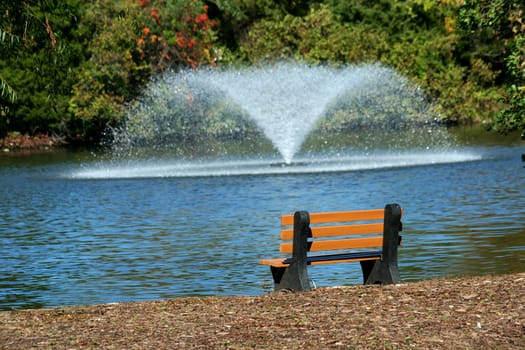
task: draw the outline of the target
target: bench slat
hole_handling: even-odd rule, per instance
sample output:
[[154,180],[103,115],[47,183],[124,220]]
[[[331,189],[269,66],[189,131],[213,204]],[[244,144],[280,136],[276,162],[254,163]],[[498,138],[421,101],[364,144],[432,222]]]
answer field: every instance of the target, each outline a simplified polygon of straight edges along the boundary
[[[351,253],[333,254],[317,256],[313,256],[307,257],[308,264],[314,265],[323,264],[343,262],[364,261],[369,260],[380,260],[382,251],[372,251],[370,252],[359,252]],[[276,267],[286,267],[292,262],[292,258],[277,258],[275,259],[266,259],[258,261],[261,264],[268,265]]]
[[[368,224],[346,225],[334,226],[312,227],[312,235],[314,238],[323,237],[327,237],[347,235],[368,234],[382,234],[384,223],[375,223],[373,224]],[[293,229],[286,229],[281,231],[281,240],[293,240]]]
[[[329,240],[324,241],[320,240],[312,242],[312,243],[308,251],[340,250],[343,249],[366,248],[379,247],[383,245],[383,237],[371,237],[369,238],[353,238],[349,239]],[[290,243],[282,243],[280,246],[280,253],[292,253],[293,249],[293,245],[290,241]]]
[[[382,220],[384,217],[384,209],[373,209],[369,210],[358,210],[352,211],[330,212],[310,213],[310,224],[331,222],[335,222],[376,220]],[[281,225],[293,225],[294,221],[294,216],[295,215],[291,214],[281,216]]]
[[285,264],[282,262],[286,259],[284,258],[274,258],[272,259],[263,259],[259,260],[259,264],[266,265],[268,265],[276,267],[285,267],[289,264]]

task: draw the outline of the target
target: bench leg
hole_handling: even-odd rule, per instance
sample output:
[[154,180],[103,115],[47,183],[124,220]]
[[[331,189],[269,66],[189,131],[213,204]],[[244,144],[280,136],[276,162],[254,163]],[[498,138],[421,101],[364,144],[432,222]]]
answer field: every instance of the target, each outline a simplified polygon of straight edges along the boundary
[[298,211],[294,213],[294,227],[292,263],[286,267],[275,267],[271,266],[272,273],[274,280],[274,290],[277,291],[281,290],[302,291],[306,291],[310,290],[307,268],[308,237],[311,237],[310,220],[308,212],[304,211]]
[[271,270],[274,281],[274,291],[286,290],[295,291],[306,291],[310,290],[310,288],[306,266],[302,269],[296,264],[292,264],[287,267],[271,267]]
[[370,265],[365,264],[368,272],[368,276],[365,275],[365,267],[363,267],[364,281],[365,284],[394,284],[400,282],[400,277],[398,269],[398,246],[401,240],[399,232],[402,228],[400,218],[401,220],[401,209],[399,205],[395,204],[388,204],[385,208],[384,228],[383,237],[383,246],[382,259],[375,261],[370,271]]
[[366,284],[366,282],[368,279],[372,271],[375,264],[376,260],[367,260],[365,261],[360,261],[361,266],[363,275],[363,283]]
[[[400,282],[400,277],[397,264],[389,264],[385,261],[377,260],[374,263],[372,268],[368,276],[364,280],[364,284],[396,284]],[[363,270],[363,274],[365,277],[364,268]]]

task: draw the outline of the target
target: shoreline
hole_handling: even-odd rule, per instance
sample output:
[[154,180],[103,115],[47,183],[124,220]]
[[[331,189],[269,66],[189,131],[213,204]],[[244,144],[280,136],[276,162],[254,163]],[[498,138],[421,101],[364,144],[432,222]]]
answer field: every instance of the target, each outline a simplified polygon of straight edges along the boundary
[[0,153],[8,153],[12,152],[21,153],[32,153],[46,151],[53,151],[67,145],[68,144],[64,136],[50,136],[46,134],[38,134],[31,136],[15,132],[12,132],[7,134],[4,138],[0,138]]
[[168,300],[7,311],[0,311],[0,349],[91,348],[184,349],[188,348],[217,349],[321,349],[379,349],[450,349],[454,348],[475,349],[525,349],[525,272],[506,275],[490,275],[442,278],[384,286],[352,286],[319,288],[309,292],[295,293],[279,293],[257,296],[189,297]]

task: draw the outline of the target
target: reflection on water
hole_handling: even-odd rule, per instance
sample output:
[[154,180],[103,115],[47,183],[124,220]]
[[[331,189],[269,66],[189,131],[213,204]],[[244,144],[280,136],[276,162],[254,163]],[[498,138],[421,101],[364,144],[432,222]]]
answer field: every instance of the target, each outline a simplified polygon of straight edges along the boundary
[[[66,176],[80,170],[85,161],[79,154],[71,153],[17,158],[0,157],[0,194],[2,198],[0,216],[0,309],[148,300],[193,295],[256,295],[266,293],[271,285],[271,275],[267,266],[258,265],[259,258],[276,256],[280,214],[296,210],[325,211],[381,207],[390,202],[400,203],[404,208],[403,245],[400,250],[400,269],[403,280],[415,280],[449,275],[501,273],[524,271],[525,245],[524,169],[520,157],[523,147],[473,146],[468,153],[477,157],[455,162],[426,162],[417,166],[360,168],[335,172],[275,173],[269,176],[161,177],[138,177],[113,179]],[[359,264],[337,264],[310,268],[311,276],[319,286],[362,283]]]

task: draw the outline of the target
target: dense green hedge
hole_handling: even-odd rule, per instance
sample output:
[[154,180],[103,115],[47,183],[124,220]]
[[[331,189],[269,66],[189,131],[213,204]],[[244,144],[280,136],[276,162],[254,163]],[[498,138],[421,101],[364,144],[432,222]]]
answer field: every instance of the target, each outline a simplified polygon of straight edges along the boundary
[[319,64],[341,65],[368,62],[379,62],[394,68],[422,87],[434,102],[443,120],[452,123],[483,122],[502,132],[525,129],[525,4],[520,0],[443,0],[390,0],[262,1],[220,0],[208,1],[186,0],[99,0],[86,2],[79,0],[5,0],[0,3],[0,137],[10,132],[59,134],[71,140],[90,144],[97,142],[107,126],[116,126],[122,121],[126,105],[137,97],[150,78],[166,70],[176,70],[188,67],[241,65],[286,59],[293,59]]

